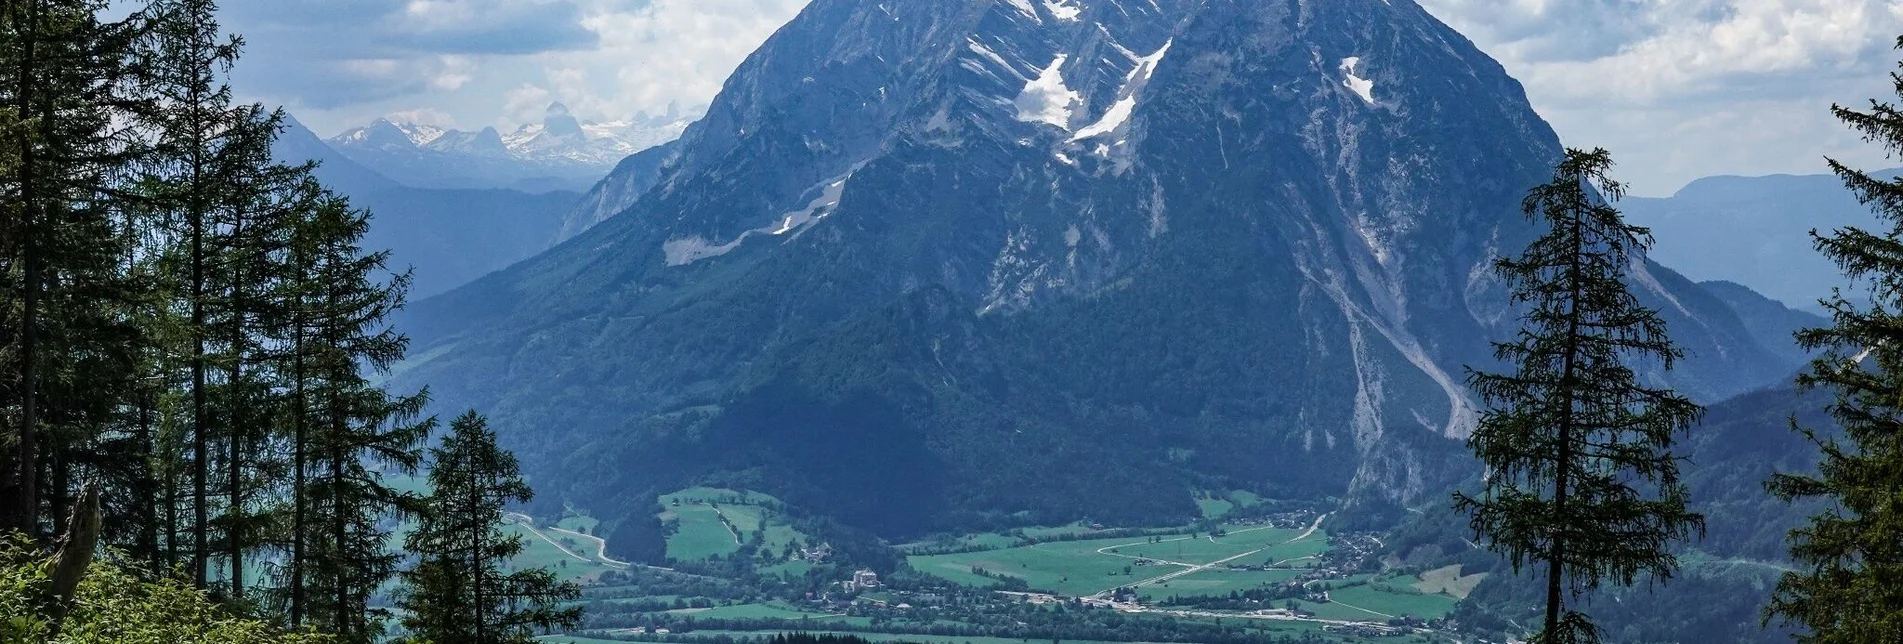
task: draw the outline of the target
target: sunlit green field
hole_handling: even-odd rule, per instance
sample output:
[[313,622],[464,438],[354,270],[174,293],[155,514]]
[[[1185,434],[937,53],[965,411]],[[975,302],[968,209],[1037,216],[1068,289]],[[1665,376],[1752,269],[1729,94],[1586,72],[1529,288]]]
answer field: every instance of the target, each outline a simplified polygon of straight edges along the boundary
[[[701,487],[663,495],[657,498],[664,510],[659,517],[664,521],[678,521],[677,530],[667,538],[667,557],[679,561],[696,561],[718,556],[727,556],[739,551],[745,542],[764,529],[762,546],[767,553],[777,556],[791,543],[805,543],[805,536],[784,523],[779,510],[781,504],[776,498],[760,493]],[[801,575],[807,567],[796,561],[768,568],[770,573],[785,572]]]

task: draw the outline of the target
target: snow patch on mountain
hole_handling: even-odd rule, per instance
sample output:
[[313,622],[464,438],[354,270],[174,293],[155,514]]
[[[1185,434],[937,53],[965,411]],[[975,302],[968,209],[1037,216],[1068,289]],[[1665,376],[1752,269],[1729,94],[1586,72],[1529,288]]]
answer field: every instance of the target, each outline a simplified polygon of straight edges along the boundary
[[1374,85],[1373,81],[1357,76],[1357,69],[1360,63],[1360,57],[1348,57],[1341,60],[1340,69],[1345,77],[1344,86],[1354,93],[1367,103],[1371,105],[1376,104],[1372,92]]
[[1097,122],[1078,131],[1072,140],[1077,141],[1120,131],[1134,112],[1140,91],[1154,75],[1157,65],[1163,60],[1174,41],[1168,41],[1156,52],[1148,56],[1136,56],[1124,49],[1124,53],[1132,58],[1136,65],[1128,75],[1116,101]]
[[1069,0],[1045,0],[1044,6],[1058,21],[1069,22],[1075,22],[1082,11],[1081,7],[1069,4]]
[[1040,72],[1039,76],[1027,83],[1014,103],[1018,110],[1018,119],[1025,122],[1045,123],[1068,131],[1074,106],[1082,101],[1082,95],[1066,86],[1062,73],[1062,68],[1069,58],[1069,54],[1059,54],[1051,64]]
[[1029,0],[1005,0],[1010,4],[1017,9],[1024,15],[1031,18],[1041,24],[1042,20],[1035,8]]
[[856,165],[843,175],[822,183],[819,195],[800,210],[784,214],[781,226],[770,234],[779,235],[794,232],[795,239],[810,224],[823,220],[834,212],[840,202],[847,184],[851,177],[864,163]]

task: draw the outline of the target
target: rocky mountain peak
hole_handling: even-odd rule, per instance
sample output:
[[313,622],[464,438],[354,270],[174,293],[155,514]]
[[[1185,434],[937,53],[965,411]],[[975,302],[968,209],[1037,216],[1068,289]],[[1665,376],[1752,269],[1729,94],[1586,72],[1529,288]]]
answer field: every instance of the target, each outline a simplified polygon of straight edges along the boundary
[[[1488,341],[1514,331],[1504,289],[1489,267],[1533,234],[1518,206],[1526,189],[1547,179],[1561,144],[1503,68],[1409,0],[816,0],[735,71],[706,115],[673,144],[631,158],[599,185],[569,228],[583,231],[549,252],[447,297],[419,304],[412,320],[422,360],[406,373],[452,404],[491,408],[506,431],[536,432],[547,445],[596,444],[695,465],[699,472],[760,467],[822,507],[853,486],[893,484],[874,471],[846,474],[809,444],[891,444],[912,470],[928,470],[893,507],[836,506],[873,528],[897,532],[929,529],[956,512],[1027,511],[1048,520],[1193,510],[1186,482],[1214,477],[1306,493],[1417,503],[1471,471],[1450,464],[1479,413],[1459,374],[1492,358]],[[1659,378],[1707,400],[1783,377],[1788,364],[1756,343],[1724,302],[1660,265],[1637,264],[1635,288],[1662,310],[1693,359]],[[1092,491],[1115,486],[1070,462],[1120,462],[1119,475],[1167,490],[1135,499]],[[482,374],[504,367],[527,390],[500,395]],[[923,292],[944,317],[929,325],[906,313]],[[554,471],[570,451],[529,457]]]

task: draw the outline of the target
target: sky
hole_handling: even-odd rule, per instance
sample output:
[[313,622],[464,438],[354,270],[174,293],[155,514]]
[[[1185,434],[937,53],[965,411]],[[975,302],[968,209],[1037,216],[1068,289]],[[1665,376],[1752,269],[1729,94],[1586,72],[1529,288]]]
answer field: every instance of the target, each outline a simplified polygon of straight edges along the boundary
[[[1896,97],[1886,73],[1897,69],[1896,37],[1903,32],[1903,0],[1419,0],[1428,10],[1472,39],[1524,83],[1535,106],[1569,146],[1610,148],[1634,194],[1666,196],[1694,178],[1715,174],[1823,173],[1826,154],[1866,167],[1903,165],[1841,126],[1828,111],[1830,104],[1866,105],[1871,97]],[[614,120],[708,103],[730,72],[809,0],[227,0],[220,16],[227,28],[244,36],[248,44],[232,81],[243,98],[284,105],[302,121],[326,137],[381,116],[462,129],[503,128],[539,121],[549,102],[561,101],[584,120]]]

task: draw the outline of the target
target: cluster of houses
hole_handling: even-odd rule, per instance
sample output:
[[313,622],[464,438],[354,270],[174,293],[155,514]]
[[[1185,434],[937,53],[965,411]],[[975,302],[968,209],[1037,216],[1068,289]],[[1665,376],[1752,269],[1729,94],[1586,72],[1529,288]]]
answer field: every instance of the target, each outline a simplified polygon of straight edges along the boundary
[[1316,512],[1311,510],[1294,511],[1277,513],[1254,517],[1239,517],[1229,518],[1224,521],[1233,526],[1266,526],[1284,529],[1296,529],[1305,528],[1312,524],[1316,516]]
[[798,558],[802,560],[814,563],[824,563],[831,559],[833,555],[833,550],[829,543],[822,543],[817,546],[810,548],[800,548],[797,554]]

